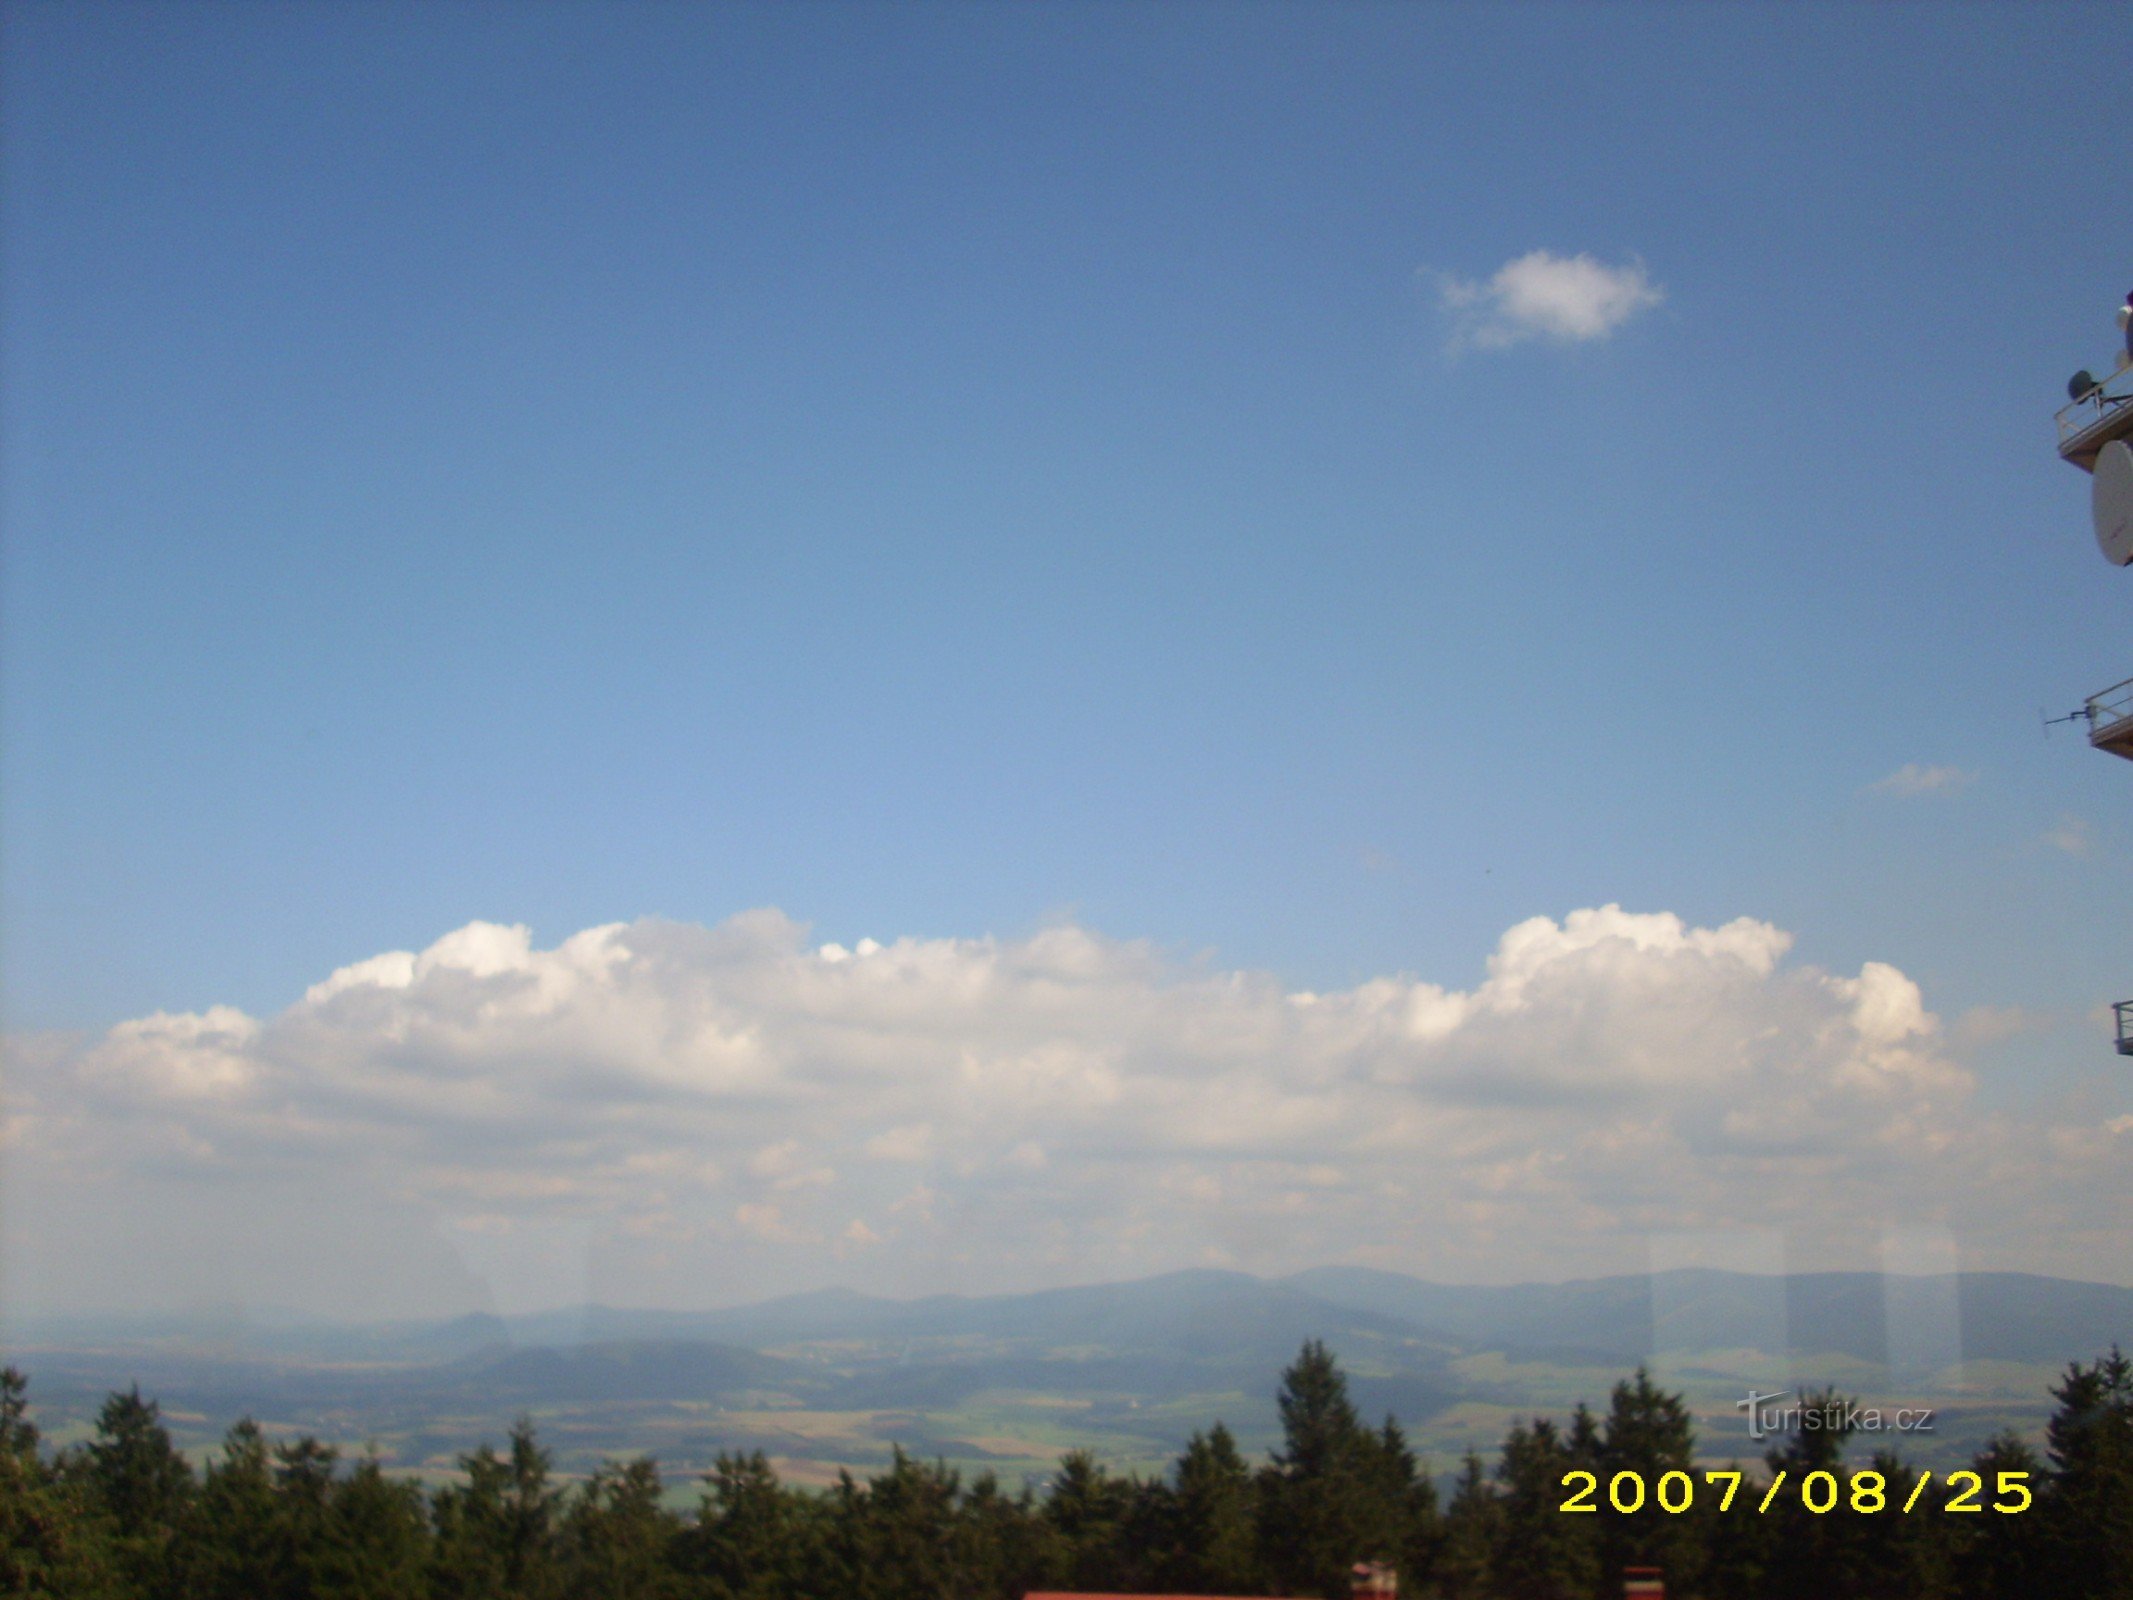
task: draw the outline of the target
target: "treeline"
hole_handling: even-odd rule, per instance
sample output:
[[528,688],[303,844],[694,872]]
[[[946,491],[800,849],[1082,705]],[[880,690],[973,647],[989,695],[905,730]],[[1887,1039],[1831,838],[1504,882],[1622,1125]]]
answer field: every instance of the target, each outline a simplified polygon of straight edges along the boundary
[[1473,1455],[1444,1506],[1394,1420],[1366,1425],[1325,1347],[1311,1343],[1282,1378],[1282,1449],[1254,1468],[1222,1425],[1194,1438],[1166,1476],[1114,1476],[1083,1452],[1068,1454],[1040,1493],[895,1454],[886,1472],[816,1492],[783,1486],[761,1454],[720,1456],[693,1515],[669,1511],[651,1459],[609,1464],[579,1485],[558,1486],[530,1422],[462,1459],[463,1481],[429,1491],[306,1437],[270,1446],[254,1423],[239,1422],[205,1471],[195,1472],[137,1390],[108,1399],[90,1443],[55,1454],[41,1449],[19,1372],[0,1373],[0,1594],[168,1600],[1016,1600],[1030,1590],[1345,1597],[1355,1561],[1393,1562],[1403,1594],[1458,1600],[1614,1600],[1625,1566],[1659,1566],[1675,1600],[2133,1600],[2133,1364],[2118,1353],[2066,1371],[2042,1460],[2010,1434],[1977,1457],[1979,1512],[1947,1511],[1948,1486],[1931,1481],[1904,1512],[1921,1476],[1888,1453],[1846,1464],[1846,1402],[1832,1393],[1807,1398],[1799,1427],[1733,1485],[1697,1462],[1689,1412],[1642,1372],[1615,1387],[1607,1410],[1515,1425],[1493,1470]]

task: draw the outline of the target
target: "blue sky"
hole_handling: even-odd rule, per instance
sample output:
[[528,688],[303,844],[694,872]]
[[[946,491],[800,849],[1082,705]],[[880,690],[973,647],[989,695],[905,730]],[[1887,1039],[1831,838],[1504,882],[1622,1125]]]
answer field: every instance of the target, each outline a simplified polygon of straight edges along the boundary
[[[535,947],[639,917],[708,925],[773,906],[820,941],[1033,939],[1060,925],[1315,992],[1395,974],[1470,992],[1508,928],[1610,904],[1712,930],[1746,916],[1791,934],[1789,963],[1841,975],[1884,962],[1914,982],[1988,1111],[2062,1103],[2084,1128],[2133,1111],[2096,1008],[2128,994],[2129,770],[2037,722],[2133,672],[2133,581],[2096,556],[2081,476],[2054,460],[2051,416],[2069,371],[2105,360],[2133,270],[2093,112],[2123,99],[2118,12],[2100,7],[13,7],[3,14],[8,131],[1,153],[0,941],[10,1031],[80,1042],[150,1012],[280,1014],[334,970],[480,922],[529,927]],[[1447,295],[1536,252],[1639,275],[1650,300],[1591,338],[1474,339]],[[1909,766],[1947,776],[1916,795],[1874,785]]]

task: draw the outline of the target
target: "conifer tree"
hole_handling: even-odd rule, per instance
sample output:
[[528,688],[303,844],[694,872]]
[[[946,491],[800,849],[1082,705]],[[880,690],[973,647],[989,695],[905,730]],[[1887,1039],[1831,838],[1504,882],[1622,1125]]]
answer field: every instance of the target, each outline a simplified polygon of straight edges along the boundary
[[1444,1518],[1444,1534],[1434,1573],[1445,1600],[1483,1600],[1494,1593],[1494,1557],[1502,1542],[1503,1509],[1480,1454],[1469,1449]]
[[93,1438],[72,1462],[74,1473],[92,1501],[113,1524],[112,1548],[119,1570],[135,1588],[152,1589],[170,1561],[170,1549],[187,1518],[197,1486],[190,1465],[172,1444],[155,1402],[142,1399],[137,1384],[124,1394],[113,1392],[99,1412]]
[[961,1514],[972,1553],[969,1594],[979,1600],[1019,1600],[1030,1591],[1056,1588],[1065,1582],[1063,1549],[1056,1534],[1037,1509],[1033,1492],[1027,1485],[1014,1495],[1006,1494],[991,1471],[979,1474],[964,1499]]
[[1114,1592],[1126,1581],[1128,1564],[1124,1536],[1135,1499],[1135,1484],[1112,1475],[1086,1450],[1074,1450],[1064,1456],[1043,1500],[1042,1515],[1060,1539],[1069,1581],[1078,1591]]
[[61,1479],[38,1455],[39,1431],[28,1418],[27,1381],[17,1368],[0,1368],[0,1597],[54,1596],[77,1600],[128,1600],[129,1591],[117,1571],[103,1525],[77,1488]]
[[370,1454],[336,1484],[333,1495],[333,1542],[328,1557],[313,1566],[320,1600],[426,1600],[430,1534],[425,1498],[417,1484],[388,1478],[376,1454]]
[[662,1505],[662,1486],[655,1462],[647,1456],[624,1463],[605,1462],[570,1500],[562,1520],[563,1575],[570,1600],[671,1600],[684,1592],[683,1580],[667,1561],[678,1522]]
[[1284,1375],[1278,1400],[1285,1445],[1262,1475],[1260,1547],[1270,1578],[1288,1592],[1346,1600],[1352,1564],[1371,1560],[1395,1562],[1400,1558],[1413,1505],[1415,1464],[1395,1423],[1375,1433],[1362,1424],[1348,1396],[1345,1378],[1324,1343],[1310,1340]]
[[891,1468],[859,1488],[847,1473],[841,1473],[833,1503],[829,1540],[843,1594],[855,1600],[961,1600],[973,1562],[958,1525],[959,1475],[943,1465],[920,1463],[893,1446]]
[[27,1379],[18,1368],[10,1365],[0,1369],[0,1455],[35,1460],[40,1432],[28,1416]]
[[1261,1588],[1256,1531],[1257,1487],[1230,1431],[1218,1421],[1208,1434],[1193,1433],[1175,1471],[1173,1541],[1161,1567],[1163,1587],[1178,1593],[1249,1595]]
[[468,1482],[439,1491],[432,1506],[438,1532],[433,1569],[436,1589],[459,1600],[548,1600],[557,1585],[552,1536],[560,1492],[548,1487],[549,1453],[539,1446],[530,1418],[521,1418],[511,1430],[509,1457],[501,1457],[486,1443],[460,1461]]
[[98,1414],[94,1438],[86,1447],[82,1463],[83,1477],[127,1537],[165,1543],[183,1516],[196,1486],[189,1463],[174,1449],[155,1402],[142,1400],[137,1384],[124,1394],[112,1393]]
[[1994,1437],[1971,1463],[1983,1485],[1997,1493],[2003,1482],[2026,1484],[2038,1498],[2028,1511],[2016,1514],[1991,1514],[1963,1520],[1961,1527],[1948,1530],[1962,1542],[1956,1554],[1956,1592],[1966,1600],[2020,1600],[2050,1592],[2054,1551],[2047,1537],[2052,1516],[2043,1462],[2020,1436],[2008,1430]]
[[327,1575],[339,1570],[339,1534],[333,1507],[337,1452],[308,1435],[274,1448],[275,1520],[284,1595],[290,1600],[306,1600],[317,1594]]
[[1563,1513],[1564,1475],[1575,1467],[1590,1467],[1590,1463],[1577,1460],[1552,1422],[1539,1418],[1530,1425],[1513,1425],[1497,1468],[1497,1530],[1489,1564],[1494,1590],[1506,1600],[1550,1600],[1592,1592],[1598,1582],[1601,1568],[1596,1514]]
[[2045,1431],[2054,1475],[2045,1513],[2054,1555],[2053,1593],[2067,1600],[2133,1600],[2133,1362],[2114,1345],[2108,1355],[2088,1365],[2073,1363],[2052,1393],[2059,1404]]
[[250,1600],[277,1595],[289,1587],[269,1450],[258,1424],[245,1417],[226,1434],[219,1458],[207,1466],[197,1507],[174,1562],[189,1600]]
[[1879,1513],[1853,1511],[1853,1480],[1847,1480],[1843,1514],[1849,1519],[1856,1555],[1857,1580],[1861,1594],[1908,1600],[1941,1600],[1953,1592],[1952,1546],[1968,1529],[1936,1527],[1931,1517],[1905,1516],[1900,1511],[1919,1482],[1919,1474],[1891,1450],[1875,1451],[1868,1468],[1881,1479],[1880,1502],[1885,1509]]
[[1836,1481],[1841,1501],[1847,1478],[1842,1457],[1852,1431],[1853,1401],[1831,1389],[1803,1393],[1799,1405],[1799,1424],[1780,1446],[1765,1453],[1771,1476],[1786,1475],[1768,1518],[1768,1546],[1763,1575],[1765,1594],[1774,1600],[1810,1593],[1833,1600],[1850,1600],[1861,1592],[1863,1577],[1855,1514],[1816,1514],[1808,1509],[1804,1497],[1815,1474],[1828,1472]]
[[[1616,1384],[1597,1440],[1598,1512],[1595,1516],[1603,1581],[1619,1584],[1622,1571],[1629,1566],[1659,1567],[1671,1588],[1692,1593],[1700,1583],[1701,1552],[1698,1526],[1683,1515],[1669,1513],[1661,1505],[1658,1492],[1662,1477],[1675,1472],[1690,1474],[1693,1495],[1694,1437],[1692,1420],[1680,1398],[1654,1385],[1646,1368],[1640,1365],[1630,1380]],[[1642,1486],[1641,1504],[1632,1512],[1619,1512],[1611,1489],[1617,1474],[1631,1473]],[[1623,1503],[1637,1503],[1625,1483]]]
[[710,1600],[784,1600],[819,1587],[819,1573],[825,1559],[817,1504],[782,1487],[764,1455],[759,1450],[746,1456],[721,1453],[705,1480],[704,1496],[695,1521],[678,1536],[673,1559],[680,1570],[707,1586]]

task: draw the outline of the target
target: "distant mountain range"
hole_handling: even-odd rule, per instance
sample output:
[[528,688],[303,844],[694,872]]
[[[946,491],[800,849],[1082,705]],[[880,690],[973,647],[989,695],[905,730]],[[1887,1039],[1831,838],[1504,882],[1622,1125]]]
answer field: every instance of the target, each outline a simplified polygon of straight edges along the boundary
[[1799,1358],[1838,1353],[1875,1364],[1942,1339],[1964,1358],[2048,1363],[2133,1340],[2133,1288],[2002,1272],[1916,1277],[1860,1273],[1814,1273],[1775,1278],[1704,1269],[1499,1288],[1439,1285],[1397,1274],[1346,1266],[1307,1271],[1282,1281],[1330,1303],[1396,1317],[1469,1347],[1554,1354],[1617,1363],[1645,1360],[1660,1352],[1752,1347]]
[[[1466,1403],[1538,1410],[1578,1398],[1602,1401],[1592,1369],[1616,1376],[1647,1360],[1700,1387],[1720,1424],[1743,1376],[1785,1383],[1817,1370],[1874,1392],[1977,1393],[1950,1387],[1961,1361],[2053,1369],[2133,1341],[2133,1289],[2011,1273],[1915,1279],[1846,1272],[1771,1278],[1704,1269],[1507,1287],[1452,1286],[1356,1267],[1326,1267],[1275,1280],[1197,1269],[1130,1282],[1017,1294],[890,1299],[834,1289],[701,1313],[587,1306],[533,1315],[350,1326],[271,1316],[245,1322],[90,1318],[11,1325],[5,1346],[52,1415],[86,1418],[105,1391],[134,1382],[212,1434],[243,1413],[352,1439],[399,1439],[401,1460],[429,1460],[466,1446],[453,1432],[528,1410],[587,1419],[584,1450],[629,1449],[661,1407],[663,1452],[688,1456],[759,1427],[772,1448],[808,1451],[763,1417],[876,1417],[861,1439],[943,1440],[953,1413],[963,1441],[1009,1425],[976,1426],[976,1412],[1014,1411],[1024,1435],[1059,1407],[1115,1430],[1125,1449],[1173,1450],[1211,1408],[1264,1441],[1280,1372],[1307,1339],[1322,1339],[1339,1355],[1363,1412],[1423,1424]],[[2024,1422],[2047,1385],[2038,1370],[2001,1389],[2025,1409],[1976,1413],[1975,1428]]]
[[506,1318],[484,1313],[439,1321],[346,1325],[283,1318],[244,1323],[174,1318],[71,1318],[27,1322],[8,1328],[10,1346],[51,1350],[138,1349],[259,1360],[431,1366],[439,1377],[487,1370],[514,1386],[598,1384],[592,1371],[665,1369],[717,1389],[774,1387],[804,1371],[1037,1363],[1095,1370],[1124,1358],[1141,1368],[1171,1360],[1203,1373],[1284,1364],[1306,1339],[1320,1338],[1365,1367],[1432,1368],[1460,1355],[1490,1351],[1584,1365],[1628,1366],[1670,1352],[1750,1348],[1793,1359],[1835,1354],[1878,1365],[1923,1342],[1960,1358],[2052,1363],[2133,1341],[2133,1289],[2008,1272],[1908,1278],[1866,1273],[1814,1273],[1777,1278],[1703,1269],[1505,1287],[1448,1285],[1360,1267],[1323,1267],[1272,1281],[1237,1272],[1192,1269],[1129,1282],[1013,1294],[895,1299],[830,1289],[713,1311],[633,1310],[594,1305]]

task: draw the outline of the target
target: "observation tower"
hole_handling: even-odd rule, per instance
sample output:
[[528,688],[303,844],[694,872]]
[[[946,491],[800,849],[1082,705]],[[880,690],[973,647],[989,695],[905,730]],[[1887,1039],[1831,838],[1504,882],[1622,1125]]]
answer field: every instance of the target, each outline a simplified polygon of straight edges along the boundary
[[[2119,567],[2133,566],[2133,293],[2116,314],[2122,338],[2110,376],[2100,379],[2084,368],[2068,381],[2069,403],[2057,414],[2059,456],[2090,474],[2093,528],[2103,558]],[[2133,677],[2089,696],[2076,716],[2087,719],[2092,748],[2133,760]],[[2133,1000],[2114,1005],[2116,1049],[2120,1055],[2133,1056]]]

